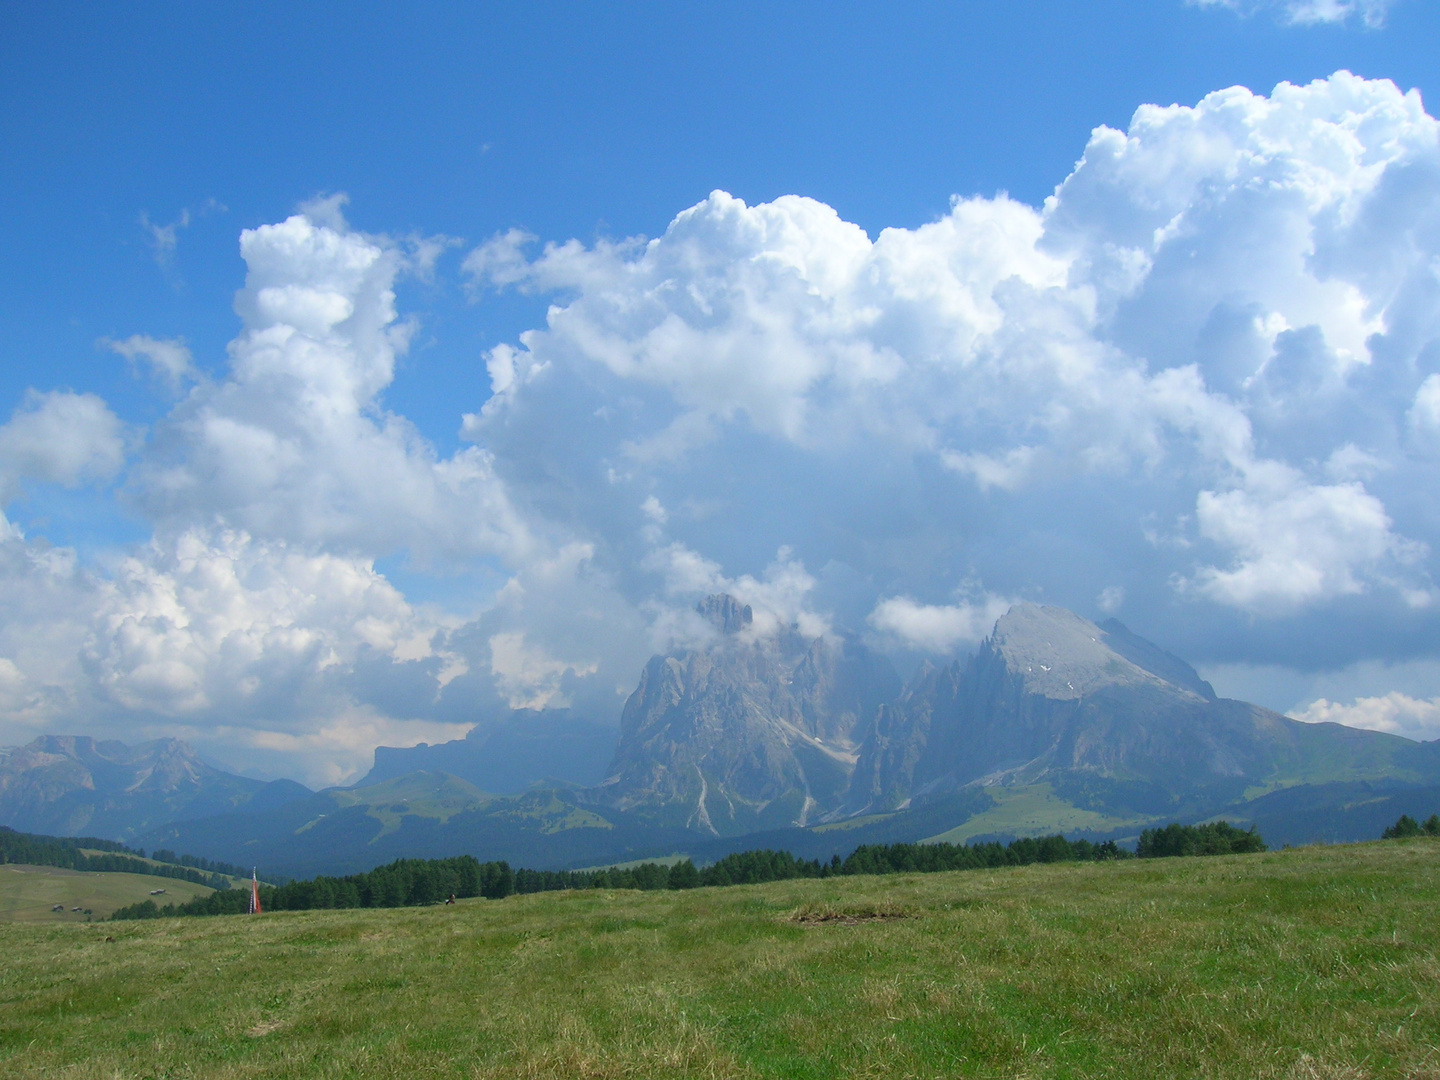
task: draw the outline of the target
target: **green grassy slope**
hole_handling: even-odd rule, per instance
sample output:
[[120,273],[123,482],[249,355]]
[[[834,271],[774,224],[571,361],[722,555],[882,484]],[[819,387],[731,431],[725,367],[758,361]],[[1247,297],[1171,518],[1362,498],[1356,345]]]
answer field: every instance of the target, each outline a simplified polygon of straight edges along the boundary
[[995,835],[1026,836],[1060,833],[1071,834],[1079,832],[1110,833],[1132,827],[1138,832],[1141,826],[1150,824],[1154,818],[1140,815],[1114,816],[1076,807],[1056,796],[1050,784],[987,788],[993,804],[990,808],[943,832],[925,839],[935,842],[965,843],[973,838]]
[[[160,904],[173,900],[177,904],[213,892],[209,888],[184,881],[135,874],[85,872],[53,867],[0,864],[0,922],[84,922],[84,909],[92,910],[94,918],[106,918],[118,908],[148,899],[153,890],[164,889],[164,895],[153,898]],[[59,913],[51,911],[57,903],[66,909]],[[79,914],[70,910],[76,907],[83,909]]]
[[1414,784],[1434,784],[1440,767],[1440,748],[1433,744],[1417,743],[1399,736],[1350,728],[1331,723],[1315,724],[1296,723],[1287,719],[1286,725],[1291,754],[1281,757],[1270,787],[1298,784],[1319,784],[1365,780],[1383,777]]
[[[219,874],[219,876],[230,883],[230,887],[248,887],[250,878],[226,874]],[[152,858],[140,858],[136,856],[129,856],[151,866],[160,867],[171,867],[184,864],[166,862]],[[94,849],[80,848],[81,852],[88,855],[102,855],[106,853]],[[218,876],[215,872],[188,867],[208,877]],[[151,887],[164,887],[163,883]]]
[[1006,871],[789,882],[678,893],[563,892],[421,909],[346,911],[76,926],[0,925],[0,1073],[8,1077],[274,1077],[559,1076],[854,1077],[899,1076],[1360,1078],[1440,1076],[1440,922],[1440,841],[1418,840],[1236,857],[1039,866]]
[[[377,836],[386,836],[398,830],[404,817],[415,815],[444,823],[457,813],[492,803],[496,797],[483,792],[465,781],[445,773],[417,772],[366,787],[351,789],[336,789],[322,793],[322,798],[327,798],[340,810],[359,807],[382,825]],[[303,825],[298,832],[307,831],[318,823],[318,817]]]

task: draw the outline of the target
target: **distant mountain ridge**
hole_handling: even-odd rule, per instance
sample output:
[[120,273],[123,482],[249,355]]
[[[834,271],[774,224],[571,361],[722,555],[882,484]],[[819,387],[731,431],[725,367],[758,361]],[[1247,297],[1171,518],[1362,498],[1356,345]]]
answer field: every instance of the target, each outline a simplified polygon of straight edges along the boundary
[[296,875],[358,870],[405,855],[432,857],[466,853],[542,868],[591,865],[684,852],[702,860],[757,846],[782,847],[809,858],[849,853],[859,843],[1013,837],[1051,833],[1123,839],[1152,824],[1220,817],[1258,824],[1273,844],[1369,838],[1378,820],[1440,811],[1440,745],[1329,724],[1304,724],[1252,704],[1220,698],[1189,664],[1111,619],[1098,624],[1060,608],[1017,603],[972,656],[922,666],[904,686],[888,660],[848,634],[808,636],[792,625],[760,633],[750,608],[721,594],[696,605],[713,629],[710,639],[650,658],[624,707],[619,732],[561,710],[515,713],[452,743],[377,749],[375,767],[357,786],[310,793],[296,784],[280,791],[209,769],[175,739],[134,748],[56,737],[0,754],[0,823],[63,834],[81,828]]
[[121,840],[132,839],[170,821],[236,811],[261,813],[311,793],[306,787],[288,779],[266,782],[238,776],[208,765],[181,739],[165,738],[133,745],[81,736],[44,735],[27,745],[0,749],[0,824],[22,831],[67,836],[85,833]]

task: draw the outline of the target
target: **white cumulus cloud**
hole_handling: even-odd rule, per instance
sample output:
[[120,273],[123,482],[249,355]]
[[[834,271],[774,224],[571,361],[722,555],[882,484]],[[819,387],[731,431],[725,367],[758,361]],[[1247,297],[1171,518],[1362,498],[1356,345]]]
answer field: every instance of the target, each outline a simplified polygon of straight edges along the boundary
[[157,540],[139,555],[126,560],[105,587],[83,656],[101,690],[119,705],[176,716],[222,706],[246,711],[275,710],[276,702],[331,668],[352,663],[362,649],[397,657],[418,639],[420,656],[430,655],[427,641],[440,627],[417,616],[403,597],[366,560],[293,550],[282,542],[259,543],[246,534],[226,531],[214,535],[191,529],[167,544]]
[[1321,698],[1291,713],[1294,718],[1309,723],[1333,722],[1352,727],[1385,732],[1419,740],[1432,740],[1440,737],[1440,697],[1429,699],[1417,699],[1397,691],[1379,696],[1358,698],[1348,705]]
[[948,654],[962,646],[973,647],[988,635],[999,617],[1010,608],[1012,601],[1000,597],[986,596],[979,602],[968,602],[952,605],[931,605],[920,603],[905,595],[882,600],[867,619],[877,630],[895,637],[911,648],[939,654]]
[[173,392],[178,390],[196,376],[191,352],[182,340],[157,339],[144,335],[137,334],[123,340],[102,339],[101,343],[133,363],[138,359],[145,361],[150,367],[153,374]]
[[486,450],[473,446],[442,460],[406,418],[384,411],[378,396],[393,379],[396,357],[407,348],[411,326],[398,320],[392,285],[405,260],[399,248],[346,229],[336,211],[325,225],[302,215],[242,233],[241,250],[248,267],[246,286],[235,302],[245,328],[232,344],[229,376],[190,395],[161,426],[130,482],[130,497],[155,520],[183,526],[215,517],[257,535],[336,546],[377,556],[405,550],[421,560],[493,554],[518,558],[532,542],[525,524],[513,509]]
[[1305,484],[1286,470],[1276,470],[1275,482],[1221,493],[1201,491],[1196,516],[1203,535],[1238,553],[1235,565],[1227,570],[1207,566],[1198,573],[1195,584],[1204,595],[1243,608],[1263,610],[1361,592],[1366,587],[1360,573],[1393,559],[1403,564],[1418,562],[1426,552],[1421,545],[1396,538],[1383,505],[1358,482],[1331,485]]
[[[1097,128],[1081,162],[1040,211],[1002,197],[957,200],[945,219],[913,230],[888,229],[872,240],[822,204],[796,197],[752,207],[720,191],[676,218],[662,237],[645,242],[548,244],[527,262],[525,238],[508,234],[477,250],[468,266],[477,279],[569,296],[551,308],[546,326],[490,353],[491,401],[467,418],[467,433],[495,447],[502,476],[526,453],[528,476],[569,485],[643,486],[658,505],[714,500],[775,530],[766,539],[802,549],[810,527],[788,512],[789,487],[819,468],[845,479],[807,486],[800,505],[873,573],[916,573],[914,555],[943,545],[941,504],[963,514],[950,549],[964,551],[981,503],[926,472],[928,458],[1025,527],[1086,535],[1091,522],[1047,519],[1086,491],[1111,507],[1102,535],[1128,516],[1134,536],[1162,506],[1191,561],[1151,571],[1192,597],[1276,617],[1376,588],[1409,599],[1429,594],[1423,516],[1398,516],[1390,501],[1434,467],[1394,449],[1430,421],[1415,354],[1440,331],[1427,297],[1436,195],[1421,180],[1440,165],[1435,126],[1415,94],[1342,72],[1304,87],[1282,84],[1267,98],[1238,87],[1211,94],[1194,107],[1140,107],[1127,131]],[[635,529],[619,508],[588,517],[589,527]],[[571,437],[561,446],[538,431],[563,415]],[[903,520],[912,528],[908,541],[888,529]],[[705,557],[728,565],[732,553],[713,549]]]
[[594,662],[569,662],[551,657],[542,649],[527,641],[523,631],[506,631],[489,637],[491,659],[490,668],[499,689],[512,709],[569,708],[572,702],[562,689],[564,676],[582,677],[594,674],[599,666]]
[[95,395],[60,391],[41,393],[31,391],[7,423],[0,427],[0,504],[14,497],[17,485],[24,480],[50,482],[72,487],[88,481],[103,481],[114,477],[125,464],[125,428],[101,398]]
[[781,547],[761,575],[727,576],[720,564],[705,557],[678,541],[652,550],[645,560],[644,567],[662,576],[668,597],[681,602],[681,607],[650,604],[655,613],[654,647],[663,649],[711,637],[714,630],[692,611],[693,602],[708,595],[729,594],[752,609],[752,625],[744,633],[757,637],[771,637],[782,629],[793,628],[806,637],[818,637],[833,629],[826,615],[813,609],[812,594],[817,581],[788,547]]

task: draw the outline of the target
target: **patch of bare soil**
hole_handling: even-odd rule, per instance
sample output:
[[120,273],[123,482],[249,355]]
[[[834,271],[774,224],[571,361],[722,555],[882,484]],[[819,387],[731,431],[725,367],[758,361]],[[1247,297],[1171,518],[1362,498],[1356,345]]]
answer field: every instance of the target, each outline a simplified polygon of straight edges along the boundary
[[916,917],[918,912],[897,905],[882,904],[870,906],[840,907],[829,905],[804,905],[789,914],[788,919],[801,925],[809,927],[842,925],[849,926],[911,918]]

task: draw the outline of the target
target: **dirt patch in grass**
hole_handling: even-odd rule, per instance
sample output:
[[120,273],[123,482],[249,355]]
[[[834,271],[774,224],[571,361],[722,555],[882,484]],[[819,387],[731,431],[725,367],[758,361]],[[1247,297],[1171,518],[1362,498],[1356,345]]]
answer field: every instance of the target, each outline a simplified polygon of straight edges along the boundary
[[809,927],[843,925],[856,925],[912,918],[919,914],[915,910],[894,904],[881,903],[868,905],[854,905],[810,904],[803,905],[788,914],[787,920]]

